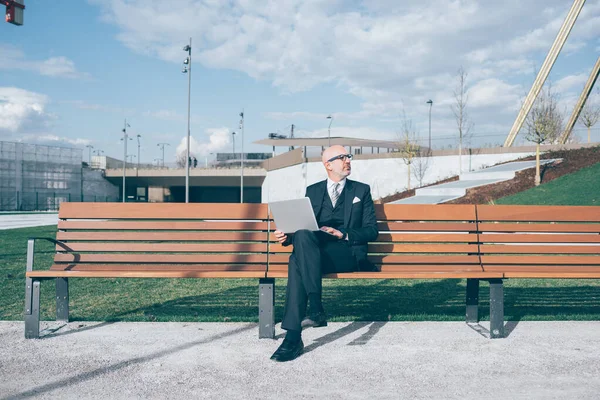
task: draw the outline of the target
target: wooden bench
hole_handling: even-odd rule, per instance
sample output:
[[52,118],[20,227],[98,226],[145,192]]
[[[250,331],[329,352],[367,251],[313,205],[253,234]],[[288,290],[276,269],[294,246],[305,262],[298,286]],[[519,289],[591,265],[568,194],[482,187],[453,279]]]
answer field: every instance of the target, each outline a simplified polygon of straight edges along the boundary
[[[292,247],[284,247],[277,243],[272,233],[276,228],[269,216],[266,204],[139,204],[63,203],[60,209],[55,260],[49,271],[33,271],[34,240],[28,243],[25,330],[26,338],[39,336],[39,286],[42,279],[56,279],[57,301],[57,320],[68,320],[68,277],[255,278],[259,278],[259,337],[273,338],[275,331],[274,311],[275,279],[287,277],[287,263]],[[466,322],[478,322],[479,282],[488,280],[490,289],[490,338],[504,337],[504,307],[503,280],[510,278],[600,278],[600,207],[556,206],[393,205],[375,205],[380,234],[376,242],[369,244],[369,258],[381,271],[332,274],[324,276],[329,279],[466,279]]]
[[53,265],[47,270],[33,270],[35,237],[28,241],[25,307],[25,338],[39,338],[40,281],[48,279],[56,279],[56,319],[67,321],[69,317],[69,299],[68,278],[255,278],[264,279],[268,262],[268,239],[269,225],[267,204],[256,204],[98,203],[62,203],[60,207],[58,229],[56,237],[56,251]]

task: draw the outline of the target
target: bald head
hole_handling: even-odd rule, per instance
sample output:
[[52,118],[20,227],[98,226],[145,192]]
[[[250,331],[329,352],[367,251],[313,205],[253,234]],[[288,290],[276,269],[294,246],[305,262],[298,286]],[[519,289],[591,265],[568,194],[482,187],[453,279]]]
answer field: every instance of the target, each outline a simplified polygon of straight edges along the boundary
[[349,157],[337,158],[331,161],[328,161],[338,156],[348,154],[347,150],[342,145],[335,145],[326,149],[323,153],[322,160],[329,178],[334,182],[338,182],[350,175],[351,171],[351,162]]
[[322,161],[324,164],[330,159],[336,156],[343,154],[347,154],[347,151],[343,146],[339,145],[334,145],[324,150],[322,157]]

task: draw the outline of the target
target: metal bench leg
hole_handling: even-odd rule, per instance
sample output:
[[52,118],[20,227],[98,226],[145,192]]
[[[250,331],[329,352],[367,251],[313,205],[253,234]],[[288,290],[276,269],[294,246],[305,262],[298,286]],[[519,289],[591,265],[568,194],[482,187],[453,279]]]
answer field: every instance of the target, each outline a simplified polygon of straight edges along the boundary
[[56,278],[56,320],[68,322],[69,318],[69,299],[68,282],[68,278]]
[[490,338],[504,338],[504,307],[503,284],[502,279],[491,279],[490,281]]
[[39,338],[40,301],[40,281],[34,281],[30,278],[26,278],[26,300],[24,320],[25,320],[25,339]]
[[259,280],[259,338],[274,338],[275,336],[274,307],[275,295],[275,280],[272,278],[265,278]]
[[479,322],[478,312],[479,294],[479,279],[467,279],[466,298],[466,323],[475,323]]

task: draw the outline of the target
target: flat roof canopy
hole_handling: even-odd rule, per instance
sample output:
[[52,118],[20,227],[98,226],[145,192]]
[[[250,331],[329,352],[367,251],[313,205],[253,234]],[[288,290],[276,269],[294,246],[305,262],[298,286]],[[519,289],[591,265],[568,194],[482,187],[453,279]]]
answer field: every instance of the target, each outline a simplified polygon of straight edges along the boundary
[[273,146],[319,147],[328,147],[330,142],[333,145],[337,145],[357,147],[365,147],[386,148],[395,149],[399,147],[399,143],[394,141],[387,141],[366,139],[339,137],[331,137],[331,139],[326,137],[324,138],[290,138],[272,139],[270,138],[264,139],[254,142],[254,144]]

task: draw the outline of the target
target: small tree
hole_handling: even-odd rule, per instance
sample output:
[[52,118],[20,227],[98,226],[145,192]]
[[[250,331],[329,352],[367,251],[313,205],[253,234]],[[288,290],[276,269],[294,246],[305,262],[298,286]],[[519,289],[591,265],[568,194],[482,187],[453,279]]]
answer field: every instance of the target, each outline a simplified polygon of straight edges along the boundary
[[413,160],[417,154],[419,147],[416,141],[416,134],[411,120],[407,119],[406,115],[403,110],[402,130],[400,139],[398,143],[398,148],[402,159],[407,166],[408,172],[407,171],[408,184],[407,189],[411,191],[411,167]]
[[426,174],[429,169],[431,160],[430,155],[430,151],[426,154],[419,148],[415,157],[412,163],[413,166],[412,171],[413,176],[419,183],[419,187],[423,186],[423,181]]
[[467,110],[468,100],[467,88],[466,83],[468,74],[461,65],[457,73],[457,84],[454,93],[455,102],[451,107],[453,113],[455,117],[459,136],[458,140],[459,156],[459,176],[462,172],[462,154],[463,142],[469,143],[471,138],[471,130],[473,125],[469,118]]
[[[580,123],[587,128],[588,136],[588,143],[591,143],[591,129],[600,119],[600,106],[595,100],[588,97],[583,109],[579,117]],[[600,96],[600,88],[596,96],[596,97]]]
[[532,142],[536,143],[536,168],[535,185],[537,186],[541,183],[540,172],[540,145],[544,143],[555,143],[560,136],[563,128],[563,116],[558,107],[558,98],[557,94],[553,92],[550,82],[545,89],[541,90],[537,98],[526,119],[527,132],[526,139]]

